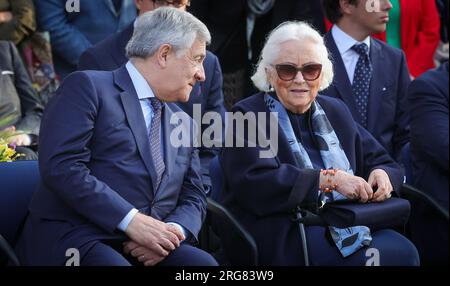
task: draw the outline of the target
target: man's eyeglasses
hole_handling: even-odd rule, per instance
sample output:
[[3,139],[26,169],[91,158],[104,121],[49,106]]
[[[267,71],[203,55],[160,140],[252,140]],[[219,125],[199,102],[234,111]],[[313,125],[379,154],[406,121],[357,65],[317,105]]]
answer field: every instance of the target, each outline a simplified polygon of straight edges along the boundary
[[282,80],[287,81],[291,81],[296,77],[298,72],[301,72],[303,77],[305,81],[314,81],[320,76],[322,68],[322,64],[308,64],[301,67],[297,67],[291,64],[276,64],[278,65],[271,65],[274,66],[277,72],[278,77]]
[[176,8],[178,8],[186,6],[190,6],[190,1],[180,0],[152,0],[156,3],[161,6],[172,6]]

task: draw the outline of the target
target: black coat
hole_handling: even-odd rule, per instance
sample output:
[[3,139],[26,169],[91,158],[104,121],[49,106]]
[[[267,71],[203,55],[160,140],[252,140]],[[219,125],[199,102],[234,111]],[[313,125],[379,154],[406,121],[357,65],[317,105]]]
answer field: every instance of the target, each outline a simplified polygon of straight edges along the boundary
[[[274,158],[260,158],[261,148],[258,143],[256,148],[251,147],[237,148],[225,148],[221,158],[225,181],[225,189],[220,200],[235,216],[252,235],[255,239],[258,247],[260,264],[265,265],[299,265],[303,264],[301,246],[298,231],[298,225],[291,220],[291,212],[297,205],[316,204],[319,187],[318,183],[320,170],[306,169],[300,169],[296,166],[292,152],[286,137],[279,126],[278,131],[278,152]],[[386,171],[395,190],[401,185],[403,174],[401,169],[374,138],[364,129],[355,123],[350,112],[343,102],[337,99],[319,95],[317,100],[324,110],[343,148],[355,175],[367,179],[371,171],[377,167]],[[263,94],[259,93],[241,101],[233,107],[233,112],[263,112],[267,114],[268,110],[264,102]]]

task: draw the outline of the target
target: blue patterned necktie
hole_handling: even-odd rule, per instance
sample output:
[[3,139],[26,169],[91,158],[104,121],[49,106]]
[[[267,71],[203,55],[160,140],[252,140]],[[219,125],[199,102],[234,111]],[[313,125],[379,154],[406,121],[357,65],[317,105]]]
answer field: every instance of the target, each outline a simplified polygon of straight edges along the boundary
[[351,48],[360,55],[356,65],[352,87],[352,93],[355,98],[356,102],[356,106],[358,111],[361,116],[361,122],[360,122],[363,127],[367,128],[367,111],[369,92],[370,83],[372,74],[372,66],[369,57],[368,50],[369,52],[368,46],[364,43],[360,44],[356,44]]
[[160,134],[162,109],[163,105],[160,100],[155,97],[149,98],[151,103],[153,111],[153,116],[151,121],[150,134],[150,148],[151,154],[155,167],[157,175],[157,179],[156,186],[158,188],[162,178],[165,169],[165,165],[162,154],[161,141]]

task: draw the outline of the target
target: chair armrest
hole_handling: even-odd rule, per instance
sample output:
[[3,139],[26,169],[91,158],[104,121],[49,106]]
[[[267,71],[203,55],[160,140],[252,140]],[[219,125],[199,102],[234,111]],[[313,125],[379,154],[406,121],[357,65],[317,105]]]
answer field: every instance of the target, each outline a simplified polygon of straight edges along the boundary
[[[230,261],[234,264],[238,264],[256,266],[258,263],[258,252],[256,242],[252,236],[234,217],[224,206],[210,198],[207,198],[207,210],[212,216],[216,218],[213,224],[216,223],[217,229],[222,230],[222,231],[219,235],[222,241],[227,256],[229,256]],[[233,242],[228,244],[224,242],[226,234],[226,238]]]
[[442,207],[434,198],[422,191],[408,184],[403,184],[400,190],[400,195],[401,197],[409,200],[414,199],[424,203],[429,206],[437,212],[437,213],[448,221],[449,219],[449,211]]

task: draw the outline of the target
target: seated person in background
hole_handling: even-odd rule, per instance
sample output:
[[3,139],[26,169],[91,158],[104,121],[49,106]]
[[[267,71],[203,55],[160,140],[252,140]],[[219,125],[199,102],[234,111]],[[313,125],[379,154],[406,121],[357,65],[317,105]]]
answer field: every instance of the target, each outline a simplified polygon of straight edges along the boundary
[[39,164],[43,185],[34,193],[28,217],[16,247],[17,254],[23,265],[63,265],[67,263],[66,251],[70,248],[79,251],[80,265],[126,266],[131,264],[183,266],[188,265],[218,265],[208,253],[193,247],[206,213],[206,197],[201,180],[198,150],[190,146],[175,147],[170,140],[175,128],[184,130],[192,125],[192,121],[178,125],[170,123],[180,114],[185,114],[172,102],[187,101],[194,84],[205,79],[202,63],[206,53],[206,45],[210,40],[210,34],[205,25],[190,14],[173,8],[161,8],[139,17],[132,38],[127,46],[127,55],[131,60],[115,71],[86,71],[73,73],[65,80],[47,106],[42,125]]
[[[403,174],[400,168],[374,138],[354,121],[350,112],[342,101],[317,94],[333,81],[333,68],[321,35],[307,24],[300,22],[286,22],[271,32],[263,49],[256,72],[252,78],[255,86],[262,91],[234,105],[233,112],[263,113],[268,123],[273,117],[269,112],[277,112],[279,127],[275,138],[270,138],[270,150],[265,149],[259,138],[264,138],[269,125],[256,127],[249,122],[248,130],[255,128],[258,133],[256,147],[247,147],[256,140],[244,134],[244,148],[225,148],[221,158],[227,187],[221,200],[250,232],[257,242],[261,265],[303,265],[303,257],[298,223],[293,222],[291,210],[300,205],[308,205],[316,207],[332,194],[334,199],[340,198],[357,199],[363,203],[385,201],[400,186]],[[332,233],[333,240],[329,240],[327,228],[320,226],[308,226],[306,230],[311,265],[365,265],[367,258],[364,254],[368,248],[376,248],[380,253],[380,265],[419,265],[418,253],[412,243],[395,231],[384,229],[371,233],[366,226],[348,227],[354,242],[341,248],[335,247],[342,241]],[[261,157],[261,150],[272,152],[271,156]],[[344,234],[342,229],[329,228],[340,234]],[[334,169],[326,172],[320,169]],[[326,188],[334,190],[331,194]],[[237,136],[233,139],[243,139]]]
[[[208,112],[217,112],[222,118],[222,127],[224,127],[224,118],[225,110],[222,89],[222,74],[219,62],[216,56],[208,50],[203,65],[206,77],[204,82],[197,82],[194,86],[187,102],[177,102],[176,104],[184,111],[193,118],[194,103],[200,107],[202,116]],[[116,69],[128,61],[125,52],[125,48],[133,33],[134,29],[134,21],[122,31],[109,37],[87,50],[81,55],[77,70],[106,70],[111,71]],[[145,13],[164,6],[171,6],[184,11],[190,4],[190,0],[177,0],[173,1],[155,0],[135,0],[135,5],[139,12],[139,16]],[[199,154],[202,168],[202,179],[205,187],[205,191],[208,193],[211,187],[211,183],[209,175],[209,166],[210,160],[218,154],[220,149],[212,147],[208,148],[202,146],[199,150]],[[210,125],[202,124],[200,130],[202,133]],[[199,126],[202,123],[198,122]]]
[[395,160],[400,161],[402,148],[409,142],[409,132],[406,93],[410,80],[406,59],[402,51],[369,36],[374,33],[382,32],[386,29],[386,25],[388,13],[392,6],[388,0],[379,0],[380,11],[372,12],[365,8],[372,0],[323,0],[324,9],[329,20],[334,24],[331,30],[325,34],[324,39],[334,65],[335,76],[331,85],[321,94],[342,99],[351,112],[355,121],[368,130],[371,134],[388,152]]
[[[448,211],[449,207],[449,78],[449,66],[447,61],[438,68],[424,73],[412,82],[408,90],[408,96],[410,112],[411,140],[410,147],[414,186],[430,195],[444,208]],[[424,205],[413,205],[413,211],[410,218],[411,236],[412,240],[418,249],[424,264],[443,265],[448,264],[449,252],[448,244],[449,238],[448,221],[437,215]]]
[[17,152],[26,155],[17,158],[19,159],[32,160],[37,160],[37,155],[30,147],[37,146],[38,139],[41,120],[43,112],[43,107],[32,86],[29,78],[21,59],[15,46],[12,42],[0,41],[0,130],[8,130],[11,132],[17,132],[17,134],[7,139],[8,143],[16,147]]
[[69,73],[76,70],[79,58],[84,51],[88,48],[104,39],[108,36],[124,29],[136,16],[136,10],[132,0],[102,0],[98,1],[86,0],[69,1],[65,0],[34,0],[38,30],[43,31],[48,31],[50,34],[50,41],[52,46],[53,58],[56,71],[62,81]]

